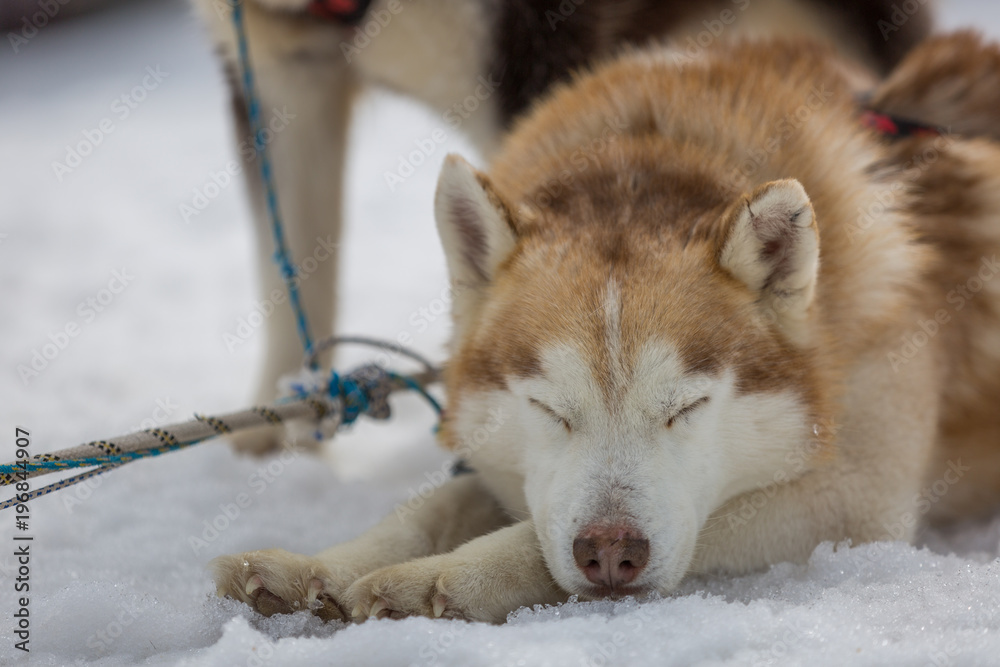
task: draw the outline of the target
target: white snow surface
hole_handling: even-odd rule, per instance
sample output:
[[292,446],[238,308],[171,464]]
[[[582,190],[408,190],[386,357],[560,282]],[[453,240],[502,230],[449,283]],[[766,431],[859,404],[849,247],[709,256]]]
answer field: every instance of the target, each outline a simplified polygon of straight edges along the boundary
[[[656,600],[584,603],[515,612],[503,627],[421,619],[325,625],[304,613],[264,619],[239,603],[217,599],[205,563],[218,554],[276,546],[308,554],[363,532],[447,460],[433,445],[431,412],[415,398],[399,398],[391,423],[360,423],[329,446],[326,461],[305,455],[287,462],[243,460],[219,442],[132,465],[92,482],[31,503],[31,664],[46,665],[774,665],[1000,665],[1000,519],[922,535],[918,546],[889,542],[850,549],[821,544],[806,565],[779,564],[760,574],[689,581],[672,596]],[[0,461],[13,460],[15,425],[31,431],[33,453],[45,452],[151,425],[248,406],[261,353],[261,334],[229,352],[222,337],[253,310],[256,294],[248,211],[241,182],[223,188],[204,211],[185,224],[178,209],[235,155],[224,83],[208,42],[188,9],[177,0],[157,0],[45,27],[18,50],[0,45],[0,306]],[[393,193],[382,176],[442,122],[425,110],[381,92],[362,98],[352,136],[340,329],[388,338],[408,331],[419,349],[440,361],[448,329],[443,316],[424,330],[410,317],[421,308],[436,310],[447,280],[432,221],[432,195],[438,167],[447,149],[473,154],[455,135]],[[14,515],[5,511],[0,517],[0,664],[21,664],[30,657],[14,648]],[[1000,35],[1000,7],[990,1],[956,0],[941,7],[944,26],[972,25]],[[108,117],[114,128],[73,172],[58,177],[51,166]],[[23,381],[16,368],[72,323],[80,328],[39,376]],[[148,66],[166,75],[124,119],[113,101],[141,82]],[[128,283],[99,314],[77,305],[102,294],[117,271]],[[224,517],[239,494],[248,494],[250,505]],[[340,355],[345,368],[367,357],[353,350]]]

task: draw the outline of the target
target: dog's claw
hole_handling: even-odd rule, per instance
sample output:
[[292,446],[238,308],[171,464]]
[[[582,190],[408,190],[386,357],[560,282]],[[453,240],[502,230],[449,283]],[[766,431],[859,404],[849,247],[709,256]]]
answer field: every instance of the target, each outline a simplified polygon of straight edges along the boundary
[[259,589],[263,587],[264,585],[262,578],[258,575],[253,575],[247,582],[245,588],[246,595],[251,596]]
[[387,603],[380,597],[372,606],[368,614],[369,618],[375,617],[380,619],[386,617],[391,611]]
[[324,589],[324,583],[319,579],[312,579],[309,584],[306,598],[307,604],[311,607],[312,604],[317,601],[318,596]]
[[359,622],[364,620],[368,617],[364,612],[360,604],[355,606],[351,613],[352,618]]
[[439,618],[443,615],[447,604],[447,599],[442,595],[435,595],[432,600],[432,609],[434,617]]

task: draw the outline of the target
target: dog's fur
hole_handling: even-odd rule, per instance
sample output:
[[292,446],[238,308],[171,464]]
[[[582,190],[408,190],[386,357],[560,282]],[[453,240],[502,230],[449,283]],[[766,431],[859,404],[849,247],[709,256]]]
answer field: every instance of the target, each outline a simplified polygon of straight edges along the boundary
[[662,48],[632,52],[558,89],[517,126],[485,175],[452,156],[442,170],[436,200],[438,225],[455,288],[453,357],[447,371],[448,417],[441,437],[477,472],[449,480],[417,510],[389,517],[359,539],[309,558],[274,549],[224,557],[214,561],[219,593],[245,601],[266,614],[309,608],[325,618],[440,616],[499,622],[521,605],[673,589],[684,576],[708,571],[744,572],[782,561],[805,561],[820,541],[859,543],[883,539],[910,539],[921,522],[982,515],[1000,506],[1000,264],[1000,146],[992,140],[1000,129],[1000,49],[964,32],[920,46],[874,94],[874,103],[933,125],[962,120],[967,136],[920,136],[891,142],[860,125],[852,82],[836,55],[820,46],[781,42],[720,46],[691,63]]
[[[565,80],[571,71],[619,50],[623,46],[671,36],[684,56],[696,59],[710,44],[737,36],[804,35],[834,45],[855,64],[873,73],[885,73],[927,33],[930,20],[926,5],[913,15],[902,14],[892,0],[586,0],[375,0],[356,29],[313,18],[304,11],[309,0],[248,0],[245,13],[252,60],[265,123],[274,108],[295,116],[269,145],[290,250],[300,260],[339,242],[345,145],[353,92],[360,84],[382,84],[430,104],[448,125],[471,138],[486,157],[493,154],[510,125],[555,82]],[[266,322],[268,348],[257,397],[264,404],[273,400],[278,378],[301,366],[301,349],[290,309],[283,303]],[[236,64],[235,42],[227,0],[193,0],[221,51],[232,85],[237,132],[241,141],[250,135]],[[336,255],[322,261],[300,289],[315,338],[333,332],[338,261]],[[244,165],[251,187],[264,295],[283,288],[281,277],[271,262],[272,239],[256,163]],[[282,434],[274,428],[242,433],[235,438],[240,449],[261,453],[278,447]]]

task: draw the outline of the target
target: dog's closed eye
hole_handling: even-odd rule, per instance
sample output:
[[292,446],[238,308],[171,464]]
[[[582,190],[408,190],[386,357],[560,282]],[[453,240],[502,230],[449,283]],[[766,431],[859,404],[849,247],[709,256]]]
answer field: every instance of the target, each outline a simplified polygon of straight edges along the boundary
[[563,426],[567,432],[572,432],[572,428],[569,420],[562,416],[549,406],[533,398],[529,398],[529,403],[536,407],[545,413],[555,421]]
[[709,398],[710,397],[706,396],[687,404],[668,418],[666,422],[666,427],[671,428],[676,423],[678,419],[689,416],[693,411],[708,402]]

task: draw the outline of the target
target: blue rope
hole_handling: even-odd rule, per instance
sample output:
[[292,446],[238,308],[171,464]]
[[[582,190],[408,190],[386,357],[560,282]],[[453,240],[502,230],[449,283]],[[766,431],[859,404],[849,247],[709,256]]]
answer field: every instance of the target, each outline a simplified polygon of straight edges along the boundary
[[393,379],[402,383],[412,390],[424,397],[435,411],[439,418],[443,415],[443,409],[439,402],[421,385],[409,376],[389,372],[388,375]]
[[[350,376],[342,376],[334,370],[331,374],[326,390],[329,395],[340,400],[342,408],[341,423],[345,425],[349,425],[355,422],[360,415],[367,414],[372,406],[372,398],[363,386]],[[416,392],[426,399],[439,417],[443,411],[438,401],[422,386],[411,377],[387,371],[384,375]]]
[[350,377],[342,377],[333,369],[328,386],[328,392],[331,397],[340,399],[342,407],[341,424],[349,425],[356,421],[357,417],[366,412],[370,406],[369,396],[362,389],[355,380]]
[[126,452],[121,454],[73,459],[37,460],[22,461],[21,463],[0,465],[0,476],[7,476],[39,470],[58,470],[96,466],[124,464],[139,459],[153,457],[197,444],[210,438],[205,438],[188,442],[165,445],[149,449]]
[[[266,193],[267,204],[275,246],[274,259],[279,268],[289,294],[289,300],[295,316],[298,332],[307,356],[311,354],[313,346],[304,309],[302,305],[296,280],[298,273],[286,244],[283,226],[280,216],[276,191],[260,118],[260,105],[255,91],[253,75],[249,56],[243,16],[242,0],[237,0],[233,5],[232,18],[238,42],[238,53],[243,76],[243,85],[247,102],[249,118],[254,137],[254,146],[260,156],[260,170]],[[316,368],[317,364],[311,361],[310,368]]]
[[118,465],[107,465],[59,481],[41,488],[31,491],[26,494],[22,493],[0,503],[0,511],[14,507],[24,502],[28,502],[36,498],[73,485],[93,477],[115,469],[119,467]]

